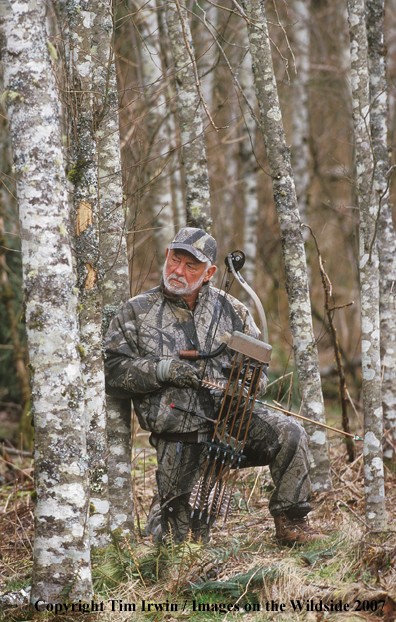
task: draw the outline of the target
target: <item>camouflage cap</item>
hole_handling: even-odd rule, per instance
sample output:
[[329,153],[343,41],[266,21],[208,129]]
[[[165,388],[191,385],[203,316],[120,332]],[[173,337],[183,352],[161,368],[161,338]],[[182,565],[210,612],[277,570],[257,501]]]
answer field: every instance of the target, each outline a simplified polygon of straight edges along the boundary
[[217,245],[216,240],[202,229],[189,227],[185,227],[180,230],[175,237],[170,245],[169,249],[181,249],[189,252],[201,262],[206,262],[209,260],[213,265],[216,261],[217,257]]

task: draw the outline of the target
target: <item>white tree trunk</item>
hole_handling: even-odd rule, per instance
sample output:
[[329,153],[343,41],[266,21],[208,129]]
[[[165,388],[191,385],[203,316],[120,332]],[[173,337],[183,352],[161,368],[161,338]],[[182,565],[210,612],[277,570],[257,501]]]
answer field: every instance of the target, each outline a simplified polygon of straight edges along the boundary
[[194,51],[188,19],[188,13],[185,8],[183,0],[172,0],[166,4],[166,19],[171,51],[174,67],[177,92],[177,105],[182,148],[182,163],[184,168],[186,195],[187,225],[210,229],[212,222],[210,204],[209,179],[206,156],[204,129],[202,118],[202,103],[198,92],[196,76],[193,69],[195,62]]
[[[286,277],[286,286],[289,302],[289,314],[295,358],[304,415],[321,423],[325,422],[323,397],[322,392],[317,348],[313,330],[305,253],[289,150],[286,142],[273,67],[264,5],[262,0],[252,0],[242,3],[249,20],[248,29],[256,91],[260,110],[261,125],[273,184],[273,193],[280,226]],[[330,490],[332,486],[329,470],[330,466],[326,431],[310,423],[307,427],[310,438],[310,448],[312,463],[311,472],[314,492]]]
[[369,77],[367,51],[367,39],[364,0],[347,0],[350,34],[351,58],[352,97],[356,154],[356,190],[360,217],[359,228],[359,255],[362,329],[361,339],[362,349],[362,361],[364,421],[364,469],[366,522],[373,529],[384,529],[386,525],[384,479],[382,452],[383,415],[381,397],[380,336],[379,307],[379,263],[376,233],[376,224],[378,216],[378,199],[374,186],[374,159],[371,146],[369,90]]
[[104,369],[101,351],[102,337],[102,294],[100,285],[103,278],[103,268],[100,249],[100,220],[98,196],[98,161],[95,132],[98,122],[98,115],[94,100],[93,68],[97,61],[92,53],[92,30],[95,17],[95,4],[90,0],[80,0],[78,6],[74,1],[62,0],[59,5],[62,9],[62,39],[68,43],[65,47],[66,86],[70,152],[72,167],[69,178],[73,185],[73,218],[75,222],[75,239],[74,248],[76,256],[81,309],[79,317],[80,323],[82,367],[85,385],[85,406],[91,490],[90,515],[91,546],[104,547],[108,541],[109,517],[108,482],[106,461],[107,447]]
[[165,259],[165,251],[174,237],[175,232],[172,202],[172,191],[171,184],[172,180],[171,169],[172,158],[170,152],[169,136],[167,120],[168,112],[166,98],[167,91],[164,86],[162,61],[160,51],[158,14],[155,5],[155,0],[147,2],[142,2],[141,14],[145,18],[141,29],[142,37],[140,56],[140,66],[143,83],[142,87],[148,111],[144,119],[149,147],[145,154],[145,158],[152,162],[146,166],[146,179],[150,186],[150,190],[144,201],[149,204],[154,230],[154,238],[158,265],[161,272]]
[[[292,87],[293,104],[292,109],[292,138],[291,161],[295,180],[300,216],[304,223],[308,223],[308,209],[309,201],[308,192],[310,181],[310,163],[309,140],[310,133],[309,122],[309,98],[308,89],[310,69],[310,0],[294,0],[292,4],[293,14],[293,51],[295,55],[297,75],[293,76]],[[304,228],[303,233],[304,240],[309,234],[308,229]]]
[[[100,236],[100,252],[103,269],[102,291],[103,299],[103,329],[106,330],[113,316],[130,295],[124,208],[119,128],[117,84],[113,42],[113,9],[111,0],[94,0],[93,7],[95,14],[92,27],[92,47],[94,104],[97,122],[95,135],[98,167],[98,189],[99,211],[101,221]],[[132,533],[134,529],[131,469],[131,401],[106,396],[108,457],[107,463],[110,510],[110,526],[112,530],[120,528],[126,533]]]
[[216,56],[218,52],[217,46],[213,34],[217,26],[218,7],[208,3],[203,4],[198,6],[200,10],[199,16],[204,23],[200,23],[196,31],[197,34],[195,38],[197,51],[199,45],[199,56],[197,63],[200,79],[203,97],[210,111],[215,103],[216,77]]
[[[257,125],[250,112],[245,109],[245,114],[243,130],[246,135],[240,146],[240,152],[243,175],[244,219],[244,244],[243,248],[246,258],[244,269],[244,278],[254,289],[256,274],[257,245],[258,241],[257,227],[259,212],[259,204],[257,187],[258,181],[258,166],[254,152],[256,140]],[[243,61],[240,73],[240,84],[248,100],[252,103],[255,97],[252,70],[252,60],[249,51]],[[242,300],[252,313],[254,312],[254,305],[251,297],[244,292]],[[245,31],[243,44],[248,45],[247,36]]]
[[57,91],[47,50],[45,27],[45,3],[38,0],[34,3],[24,0],[12,1],[2,0],[0,4],[5,85],[17,184],[21,231],[27,333],[32,377],[35,436],[35,479],[36,491],[34,557],[31,602],[39,600],[49,603],[92,598],[88,518],[88,477],[82,379],[78,349],[77,295],[68,227],[69,215],[58,113]]
[[[388,174],[390,168],[387,144],[388,90],[386,74],[386,54],[384,38],[384,0],[366,0],[367,17],[368,49],[370,84],[371,139],[375,163],[375,174],[374,187],[380,199],[380,211],[378,223],[378,235],[380,282],[380,305],[382,400],[385,428],[389,430],[390,439],[396,444],[396,278],[396,234],[392,216],[392,207],[389,199]],[[393,451],[389,445],[385,455],[391,458]]]

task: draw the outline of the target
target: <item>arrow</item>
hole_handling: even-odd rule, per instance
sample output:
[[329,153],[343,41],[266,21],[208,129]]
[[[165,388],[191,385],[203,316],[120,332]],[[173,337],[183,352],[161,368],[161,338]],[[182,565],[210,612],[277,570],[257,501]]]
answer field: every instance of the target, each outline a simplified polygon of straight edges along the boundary
[[[357,435],[354,435],[325,424],[313,420],[296,413],[287,410],[282,407],[275,401],[275,405],[256,399],[256,403],[258,403],[278,411],[282,412],[287,415],[295,417],[336,432],[352,438],[353,440],[358,441],[363,441],[363,439]],[[224,384],[220,382],[217,382],[208,378],[201,381],[202,386],[208,388],[213,388],[223,390],[226,388]]]

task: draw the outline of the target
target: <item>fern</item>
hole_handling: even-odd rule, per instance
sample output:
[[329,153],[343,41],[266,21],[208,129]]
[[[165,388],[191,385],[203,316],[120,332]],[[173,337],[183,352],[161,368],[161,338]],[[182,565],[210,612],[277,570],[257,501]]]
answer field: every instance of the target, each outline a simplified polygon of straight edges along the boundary
[[[255,599],[255,594],[250,590],[255,589],[259,589],[264,586],[264,581],[269,581],[273,582],[282,572],[275,566],[266,569],[261,566],[257,566],[246,573],[237,575],[225,581],[208,580],[198,584],[193,584],[183,590],[186,592],[192,592],[196,595],[202,593],[220,592],[221,596],[236,600],[244,594],[244,598],[250,601],[251,598]],[[246,591],[247,586],[249,586],[249,590]]]
[[230,557],[237,558],[238,554],[241,547],[241,543],[236,540],[231,540],[231,547],[230,543],[222,544],[215,548],[207,550],[209,555],[213,561],[218,562],[227,563]]

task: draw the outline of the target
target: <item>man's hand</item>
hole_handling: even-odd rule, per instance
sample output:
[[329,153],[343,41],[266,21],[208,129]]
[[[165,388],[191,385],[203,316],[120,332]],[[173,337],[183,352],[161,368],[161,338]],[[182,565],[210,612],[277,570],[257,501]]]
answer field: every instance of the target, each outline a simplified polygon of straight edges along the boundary
[[179,388],[191,387],[197,390],[200,388],[201,375],[198,369],[187,363],[173,359],[161,359],[157,365],[156,375],[159,382],[168,383]]

